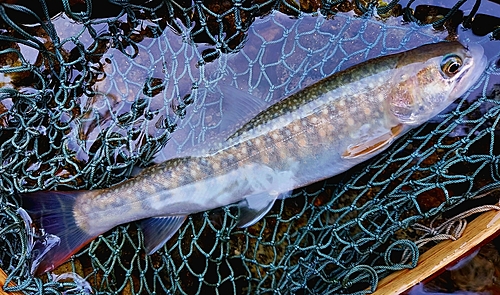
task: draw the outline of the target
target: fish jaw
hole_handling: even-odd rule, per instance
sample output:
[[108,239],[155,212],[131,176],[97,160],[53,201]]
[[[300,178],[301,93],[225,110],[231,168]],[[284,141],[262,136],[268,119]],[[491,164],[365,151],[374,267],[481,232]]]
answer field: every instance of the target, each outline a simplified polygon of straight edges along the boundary
[[469,59],[468,60],[467,71],[463,75],[458,78],[457,85],[453,90],[450,95],[450,99],[454,97],[455,99],[461,96],[478,81],[480,77],[483,73],[488,65],[486,56],[484,53],[484,49],[481,45],[472,43],[467,46]]

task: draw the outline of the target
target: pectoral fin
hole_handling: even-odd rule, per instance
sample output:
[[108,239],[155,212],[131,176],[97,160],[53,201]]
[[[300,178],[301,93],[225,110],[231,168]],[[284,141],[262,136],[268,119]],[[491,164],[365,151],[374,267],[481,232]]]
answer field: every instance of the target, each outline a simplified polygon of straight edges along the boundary
[[399,124],[386,131],[385,133],[381,133],[376,136],[364,136],[360,137],[361,141],[357,143],[349,145],[346,151],[342,154],[342,158],[351,159],[357,158],[377,152],[382,150],[388,147],[393,141],[396,138],[402,133],[404,132],[405,128],[403,124]]
[[179,229],[183,223],[187,216],[167,216],[165,217],[155,217],[141,220],[139,225],[143,232],[144,233],[145,247],[148,254],[152,254],[164,245]]

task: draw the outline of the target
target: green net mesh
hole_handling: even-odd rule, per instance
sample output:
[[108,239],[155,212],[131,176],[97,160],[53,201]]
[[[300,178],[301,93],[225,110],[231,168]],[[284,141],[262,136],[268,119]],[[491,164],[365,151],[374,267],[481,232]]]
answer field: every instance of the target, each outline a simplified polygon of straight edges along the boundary
[[[474,1],[460,1],[453,7],[416,6],[414,2],[314,1],[110,1],[105,3],[63,0],[59,3],[14,0],[0,2],[0,266],[15,285],[3,287],[9,291],[21,290],[29,294],[76,294],[90,291],[83,282],[88,282],[95,294],[363,294],[374,290],[379,279],[396,270],[415,267],[419,254],[416,232],[410,230],[413,225],[443,213],[465,200],[496,188],[500,180],[499,105],[500,85],[499,71],[498,18],[492,13],[479,13]],[[235,227],[237,211],[231,206],[189,216],[188,220],[163,249],[150,257],[144,253],[142,232],[133,223],[118,227],[96,239],[54,272],[79,274],[68,278],[52,276],[32,277],[30,273],[29,231],[17,211],[16,193],[51,189],[70,190],[108,187],[130,177],[134,168],[158,162],[203,141],[216,132],[221,116],[221,97],[215,93],[197,91],[201,88],[210,89],[221,83],[232,85],[268,102],[276,101],[326,76],[366,59],[456,37],[460,40],[482,43],[491,63],[479,83],[441,115],[409,134],[380,156],[344,174],[296,191],[292,198],[278,202],[266,217],[248,229]],[[461,22],[475,33],[456,29]],[[421,25],[432,22],[436,28]]]

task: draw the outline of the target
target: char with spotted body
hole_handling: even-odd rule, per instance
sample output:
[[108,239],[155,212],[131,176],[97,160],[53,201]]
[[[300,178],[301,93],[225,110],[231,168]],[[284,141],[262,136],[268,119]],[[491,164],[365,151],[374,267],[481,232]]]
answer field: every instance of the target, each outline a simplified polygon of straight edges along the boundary
[[55,268],[95,237],[120,224],[139,220],[144,233],[148,253],[152,253],[162,246],[181,226],[187,215],[231,204],[238,204],[240,209],[239,226],[244,227],[252,225],[268,212],[277,198],[288,196],[291,190],[338,174],[379,153],[408,130],[425,122],[440,112],[475,83],[485,68],[486,62],[482,47],[478,45],[471,45],[467,48],[456,42],[426,45],[406,52],[373,59],[328,77],[290,96],[261,112],[226,139],[208,143],[206,151],[172,159],[146,169],[134,178],[107,189],[75,192],[44,192],[21,195],[22,205],[47,233],[58,236],[61,240],[60,244],[39,259],[38,274]]

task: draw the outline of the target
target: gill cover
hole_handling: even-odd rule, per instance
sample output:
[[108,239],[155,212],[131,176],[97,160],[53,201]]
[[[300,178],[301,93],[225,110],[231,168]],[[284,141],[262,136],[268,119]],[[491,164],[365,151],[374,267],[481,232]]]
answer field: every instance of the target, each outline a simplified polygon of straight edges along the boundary
[[439,113],[453,101],[459,97],[476,82],[486,67],[486,59],[483,48],[476,44],[470,44],[467,48],[458,42],[445,42],[437,44],[421,46],[402,55],[397,67],[394,79],[399,80],[396,87],[392,90],[389,100],[389,108],[399,122],[409,125],[420,125]]

